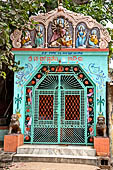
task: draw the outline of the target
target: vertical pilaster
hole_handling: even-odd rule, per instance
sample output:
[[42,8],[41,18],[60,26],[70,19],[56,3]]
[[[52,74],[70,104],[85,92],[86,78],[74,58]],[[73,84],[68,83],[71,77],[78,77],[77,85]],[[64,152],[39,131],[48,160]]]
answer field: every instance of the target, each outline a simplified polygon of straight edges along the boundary
[[45,30],[46,28],[45,32],[46,36],[45,37],[45,48],[49,47],[48,46],[47,37],[47,25],[46,27]]
[[58,142],[60,145],[60,123],[61,119],[60,121],[61,117],[61,95],[60,82],[61,76],[59,74],[58,79]]
[[74,28],[73,35],[73,48],[75,48],[75,26],[72,27]]

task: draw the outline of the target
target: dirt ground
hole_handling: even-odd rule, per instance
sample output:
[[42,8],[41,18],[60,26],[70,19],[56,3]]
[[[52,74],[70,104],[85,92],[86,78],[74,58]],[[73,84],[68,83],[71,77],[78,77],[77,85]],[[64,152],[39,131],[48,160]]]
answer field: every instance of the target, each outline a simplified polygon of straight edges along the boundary
[[98,170],[99,168],[95,166],[86,165],[78,164],[73,164],[57,163],[46,163],[40,162],[42,163],[38,162],[33,162],[25,163],[21,162],[23,163],[19,162],[21,163],[13,163],[11,167],[9,167],[9,170]]

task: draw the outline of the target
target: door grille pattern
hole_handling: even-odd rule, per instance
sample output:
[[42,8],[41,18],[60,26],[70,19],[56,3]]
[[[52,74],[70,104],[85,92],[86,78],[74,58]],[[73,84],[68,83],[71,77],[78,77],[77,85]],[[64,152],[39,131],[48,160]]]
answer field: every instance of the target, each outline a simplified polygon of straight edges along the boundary
[[58,129],[56,128],[50,128],[44,127],[46,128],[39,128],[41,127],[37,128],[38,127],[34,128],[33,142],[36,143],[57,143],[58,141]]
[[53,120],[53,95],[40,95],[39,98],[39,120]]
[[80,120],[80,96],[78,95],[65,95],[65,120]]
[[69,129],[64,128],[62,129],[61,127],[61,135],[60,142],[63,143],[67,143],[76,144],[74,143],[78,144],[82,143],[81,144],[85,143],[85,129],[83,128],[67,128]]
[[[35,98],[34,121],[33,141],[33,143],[49,143],[53,144],[58,142],[58,121],[57,123],[58,118],[58,114],[56,114],[56,108],[58,107],[57,100],[57,91],[51,91],[36,89],[35,92]],[[38,102],[40,103],[38,106]]]
[[74,75],[68,75],[70,76],[64,75],[61,76],[61,80],[62,86],[66,89],[83,89],[83,88],[79,82],[75,79]]
[[[83,90],[70,91],[72,90],[66,91],[68,90],[62,90],[61,93],[61,120],[60,129],[61,127],[60,134],[60,143],[62,143],[67,144],[65,143],[72,144],[85,144],[85,113],[85,105],[84,90],[82,89]],[[77,116],[79,117],[79,120],[74,120],[72,119],[66,120],[65,113],[65,107],[66,103],[65,99],[67,96],[73,98],[73,99],[77,97],[78,99],[76,101],[77,103],[74,102],[75,105],[73,106],[76,106],[76,103],[79,107],[79,111]],[[70,104],[70,107],[73,102],[72,103],[68,101],[68,104]]]

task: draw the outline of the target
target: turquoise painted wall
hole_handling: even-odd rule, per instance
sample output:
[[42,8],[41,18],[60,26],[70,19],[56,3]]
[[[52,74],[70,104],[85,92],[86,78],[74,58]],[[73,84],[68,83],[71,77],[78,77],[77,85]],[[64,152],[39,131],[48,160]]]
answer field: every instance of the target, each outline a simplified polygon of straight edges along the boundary
[[2,130],[0,130],[0,141],[4,141],[4,136],[8,134],[8,130],[6,129]]
[[[23,51],[12,51],[14,52],[16,61],[20,61],[20,66],[24,66],[24,69],[20,71],[15,73],[14,86],[14,107],[13,111],[14,115],[19,109],[20,117],[20,121],[22,132],[23,134],[24,130],[24,103],[24,86],[30,77],[36,70],[41,64],[59,64],[60,59],[62,64],[79,64],[84,70],[96,85],[96,118],[99,114],[100,110],[100,105],[98,104],[98,100],[103,99],[102,110],[104,116],[106,116],[106,82],[108,79],[108,67],[107,60],[108,52],[103,50],[103,51],[76,51],[42,51],[36,50],[38,51],[32,51],[32,48],[31,51]],[[19,102],[16,101],[19,100]]]

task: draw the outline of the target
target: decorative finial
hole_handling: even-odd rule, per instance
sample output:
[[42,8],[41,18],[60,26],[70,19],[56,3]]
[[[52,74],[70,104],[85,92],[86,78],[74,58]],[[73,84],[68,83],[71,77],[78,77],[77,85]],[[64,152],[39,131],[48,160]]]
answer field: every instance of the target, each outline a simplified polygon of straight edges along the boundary
[[63,11],[63,0],[58,0],[58,11]]
[[59,4],[63,3],[63,0],[58,0],[58,7],[59,5]]

